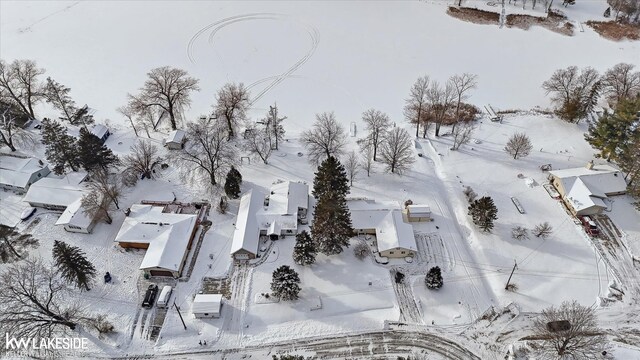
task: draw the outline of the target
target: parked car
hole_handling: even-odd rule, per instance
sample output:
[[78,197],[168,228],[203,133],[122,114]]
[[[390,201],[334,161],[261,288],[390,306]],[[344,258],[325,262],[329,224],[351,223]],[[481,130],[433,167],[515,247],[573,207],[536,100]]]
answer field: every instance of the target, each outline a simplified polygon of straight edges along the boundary
[[145,294],[144,300],[143,301],[142,306],[145,307],[151,308],[153,306],[158,290],[158,286],[154,284],[151,285],[150,284]]
[[21,213],[21,217],[19,218],[23,221],[25,221],[27,220],[35,213],[37,209],[33,207],[28,207]]
[[599,230],[596,224],[590,216],[581,216],[580,218],[582,225],[586,232],[590,235],[595,236],[599,235]]

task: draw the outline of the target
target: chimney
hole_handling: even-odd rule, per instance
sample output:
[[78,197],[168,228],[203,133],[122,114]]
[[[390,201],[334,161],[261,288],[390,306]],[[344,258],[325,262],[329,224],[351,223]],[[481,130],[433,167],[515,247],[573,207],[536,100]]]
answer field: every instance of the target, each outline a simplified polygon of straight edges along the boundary
[[587,163],[586,167],[587,169],[592,170],[594,166],[593,160],[591,160]]

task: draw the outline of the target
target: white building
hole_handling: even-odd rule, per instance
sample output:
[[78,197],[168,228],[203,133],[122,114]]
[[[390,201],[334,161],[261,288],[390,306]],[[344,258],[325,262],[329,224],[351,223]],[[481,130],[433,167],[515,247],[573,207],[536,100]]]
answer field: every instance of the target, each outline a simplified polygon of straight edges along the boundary
[[273,241],[283,236],[297,234],[298,224],[306,224],[309,200],[309,189],[306,183],[286,181],[274,184],[271,188],[269,195],[253,190],[243,195],[240,202],[231,251],[232,257],[237,260],[247,260],[257,258],[260,235],[269,236]]
[[395,258],[413,256],[417,253],[417,248],[412,226],[404,222],[402,213],[397,203],[382,203],[367,199],[351,199],[346,202],[350,211],[353,229],[358,234],[368,234],[376,236],[376,245],[381,256]]
[[100,124],[96,124],[92,129],[91,132],[94,136],[98,137],[102,142],[105,142],[110,135],[110,132],[108,128],[104,125]]
[[90,233],[95,225],[95,220],[91,217],[87,215],[81,205],[81,198],[68,205],[55,224],[56,225],[63,225],[65,230],[71,232],[86,233]]
[[409,222],[414,222],[431,221],[433,220],[431,216],[431,211],[429,206],[425,205],[411,204],[413,205],[407,205],[404,212]]
[[47,176],[50,172],[48,166],[41,160],[21,154],[11,153],[0,153],[0,187],[4,189],[11,190],[21,193],[26,192],[33,183]]
[[129,214],[125,219],[114,241],[124,248],[138,248],[147,250],[139,269],[152,276],[168,276],[176,278],[180,277],[182,271],[197,228],[197,214],[180,214],[163,212],[165,206],[159,206],[136,204],[129,209]]
[[595,165],[590,161],[586,167],[549,171],[549,179],[561,195],[563,200],[567,206],[574,215],[591,215],[600,213],[607,208],[606,200],[610,196],[625,194],[627,185],[623,173],[609,165]]
[[186,132],[182,130],[174,130],[170,132],[165,140],[165,146],[169,149],[174,150],[178,150],[182,149],[186,140]]
[[222,294],[197,294],[194,299],[192,306],[192,312],[196,318],[219,318],[221,310],[222,304]]
[[81,183],[86,178],[87,174],[83,172],[72,172],[61,178],[47,177],[31,185],[23,200],[33,207],[39,207],[54,210],[64,211],[70,205],[82,198],[87,191]]

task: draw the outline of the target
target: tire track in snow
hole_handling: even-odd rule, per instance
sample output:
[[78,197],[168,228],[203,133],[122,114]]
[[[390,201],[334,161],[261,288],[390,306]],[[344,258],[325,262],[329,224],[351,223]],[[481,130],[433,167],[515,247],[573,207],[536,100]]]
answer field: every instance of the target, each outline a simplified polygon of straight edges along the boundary
[[[195,58],[193,55],[193,48],[196,41],[206,32],[211,31],[208,37],[208,42],[213,45],[213,40],[217,32],[226,27],[235,23],[247,21],[260,20],[287,20],[290,18],[284,14],[270,13],[252,13],[250,14],[238,15],[225,18],[210,24],[202,28],[193,35],[187,45],[187,55],[191,63],[195,64]],[[306,54],[290,67],[281,74],[261,79],[251,84],[248,88],[251,88],[259,84],[270,81],[272,82],[251,99],[250,105],[252,105],[269,92],[273,88],[288,78],[311,58],[317,49],[319,42],[319,33],[317,29],[307,24],[298,22],[304,27],[311,41],[311,48]]]

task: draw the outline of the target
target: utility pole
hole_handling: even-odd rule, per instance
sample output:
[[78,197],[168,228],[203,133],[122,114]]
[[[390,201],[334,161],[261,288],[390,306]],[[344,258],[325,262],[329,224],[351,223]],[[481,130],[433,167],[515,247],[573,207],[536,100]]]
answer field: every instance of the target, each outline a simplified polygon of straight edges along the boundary
[[181,321],[183,325],[185,330],[187,330],[187,328],[179,309],[176,304],[174,300],[174,303],[173,304],[179,315]]
[[517,263],[514,259],[514,266],[507,282],[505,288],[505,290],[509,290],[508,289],[510,282],[511,279],[517,267]]

